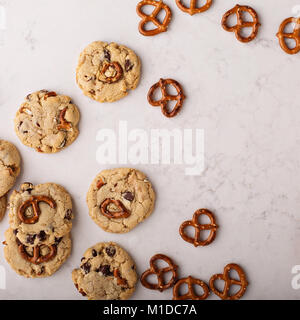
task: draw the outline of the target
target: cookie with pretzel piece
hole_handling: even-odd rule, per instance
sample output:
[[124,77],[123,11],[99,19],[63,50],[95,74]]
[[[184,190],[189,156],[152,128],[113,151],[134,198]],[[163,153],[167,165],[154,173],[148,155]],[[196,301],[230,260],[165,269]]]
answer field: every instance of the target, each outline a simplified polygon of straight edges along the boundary
[[137,276],[135,263],[128,253],[116,243],[112,242],[107,242],[105,243],[99,243],[89,249],[85,252],[81,261],[80,268],[73,270],[72,277],[75,286],[79,292],[90,300],[126,300],[134,293],[137,280]]
[[79,111],[76,105],[72,102],[70,97],[56,94],[54,91],[50,92],[46,90],[42,90],[28,95],[25,101],[21,106],[18,111],[15,118],[15,132],[23,144],[34,149],[39,152],[44,153],[55,153],[60,151],[73,143],[79,134],[78,125],[80,117]]
[[80,55],[76,73],[76,77],[77,83],[85,95],[99,102],[114,102],[126,96],[130,90],[134,90],[137,86],[139,82],[141,65],[139,58],[134,52],[134,51],[122,45],[115,43],[109,43],[100,41],[96,41],[87,46]]
[[56,239],[53,244],[46,245],[30,246],[21,242],[18,238],[18,234],[17,231],[10,228],[5,232],[4,253],[5,259],[16,273],[27,278],[42,278],[50,276],[57,271],[70,255],[71,249],[71,240],[69,234],[61,238]]
[[7,194],[7,193],[13,186],[16,180],[20,173],[21,159],[20,155],[16,147],[11,143],[7,141],[0,139],[0,197],[2,197]]
[[62,237],[71,231],[73,217],[71,196],[62,186],[52,183],[36,185],[29,183],[25,183],[21,185],[21,190],[13,192],[9,200],[9,222],[12,229],[17,230],[19,240],[23,243],[27,245],[33,246],[41,244],[50,244],[55,242],[55,239]]
[[124,233],[128,232],[134,228],[140,223],[150,216],[154,208],[155,198],[155,193],[151,184],[143,172],[130,168],[118,168],[103,171],[99,173],[92,183],[87,195],[87,202],[91,218],[105,231],[115,233]]

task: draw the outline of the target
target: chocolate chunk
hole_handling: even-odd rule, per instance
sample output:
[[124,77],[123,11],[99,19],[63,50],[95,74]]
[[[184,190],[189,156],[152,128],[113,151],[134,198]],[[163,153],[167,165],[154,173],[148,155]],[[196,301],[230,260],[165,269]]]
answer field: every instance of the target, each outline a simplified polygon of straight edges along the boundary
[[130,60],[126,60],[125,63],[125,68],[126,72],[129,72],[131,69],[132,71],[133,65]]
[[27,236],[26,242],[32,245],[33,245],[36,238],[36,234],[30,235],[29,233]]
[[128,191],[126,191],[126,192],[122,194],[123,198],[131,202],[134,200],[134,194]]
[[65,217],[64,218],[68,220],[71,220],[72,218],[72,210],[70,209],[69,208],[66,212]]
[[110,276],[114,275],[113,274],[110,270],[110,266],[108,265],[101,265],[98,270],[98,272],[101,272],[105,277]]
[[90,272],[91,266],[89,262],[84,263],[81,267],[83,269],[86,275],[87,274]]
[[112,246],[110,246],[105,249],[105,250],[108,256],[113,257],[115,255],[116,251],[116,249]]
[[41,242],[42,241],[46,240],[46,234],[43,230],[39,232],[41,233],[38,234],[38,238]]
[[94,257],[98,256],[97,255],[97,252],[94,248],[92,251],[93,258]]
[[14,235],[17,235],[18,231],[16,228],[15,230],[13,230]]
[[55,245],[57,245],[62,241],[63,237],[57,238],[55,236]]
[[110,52],[106,49],[104,49],[104,58],[109,61],[111,61],[111,56]]

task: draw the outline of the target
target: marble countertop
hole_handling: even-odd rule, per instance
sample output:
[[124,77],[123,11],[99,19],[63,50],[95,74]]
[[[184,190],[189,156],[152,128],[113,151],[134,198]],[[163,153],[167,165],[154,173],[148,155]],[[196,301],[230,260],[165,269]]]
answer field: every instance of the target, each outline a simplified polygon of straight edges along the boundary
[[[4,260],[2,248],[0,252],[0,263],[6,274],[6,290],[0,288],[0,299],[81,299],[71,280],[71,270],[78,266],[84,250],[100,241],[114,240],[129,251],[137,263],[139,274],[146,270],[151,256],[159,252],[170,255],[180,267],[181,276],[193,275],[207,282],[212,274],[221,272],[227,263],[236,262],[245,269],[250,283],[244,299],[300,299],[300,291],[292,287],[292,268],[300,263],[300,212],[300,118],[299,97],[300,79],[298,70],[300,55],[290,56],[281,51],[275,35],[281,22],[300,10],[295,0],[254,0],[242,2],[254,6],[260,17],[262,26],[256,40],[247,44],[239,43],[232,33],[225,32],[220,25],[222,15],[236,4],[236,0],[218,1],[205,13],[191,17],[178,9],[174,1],[166,0],[174,14],[168,32],[149,38],[139,34],[137,27],[140,20],[135,11],[137,0],[60,0],[44,1],[0,0],[0,7],[4,8],[6,20],[0,27],[0,137],[16,144],[22,155],[22,172],[15,187],[26,181],[36,183],[54,182],[63,185],[73,196],[76,216],[72,232],[73,244],[72,255],[57,273],[46,279],[26,279],[17,275]],[[204,133],[204,169],[201,175],[185,175],[185,166],[178,164],[127,164],[145,172],[154,185],[157,195],[156,207],[151,217],[128,234],[118,235],[104,232],[90,219],[85,199],[89,185],[98,172],[105,168],[123,166],[123,164],[104,164],[97,161],[96,155],[100,142],[96,139],[98,131],[105,128],[118,131],[120,121],[126,121],[128,129],[143,129],[148,132],[153,129],[202,129]],[[74,144],[59,154],[43,155],[22,145],[14,133],[13,124],[14,115],[28,93],[44,88],[71,96],[81,110],[80,135]],[[75,71],[79,54],[86,45],[95,40],[113,41],[124,44],[137,52],[142,62],[142,77],[139,87],[127,97],[113,104],[100,104],[85,97],[75,83]],[[182,83],[187,97],[183,110],[177,117],[170,119],[164,118],[159,109],[149,107],[146,97],[149,88],[161,77],[174,78]],[[210,246],[196,248],[183,241],[178,234],[178,226],[185,220],[189,219],[197,208],[208,208],[216,214],[220,228],[215,241]],[[147,290],[139,284],[132,299],[169,299],[173,295],[170,290],[163,293]],[[8,216],[0,224],[1,242],[8,225]]]

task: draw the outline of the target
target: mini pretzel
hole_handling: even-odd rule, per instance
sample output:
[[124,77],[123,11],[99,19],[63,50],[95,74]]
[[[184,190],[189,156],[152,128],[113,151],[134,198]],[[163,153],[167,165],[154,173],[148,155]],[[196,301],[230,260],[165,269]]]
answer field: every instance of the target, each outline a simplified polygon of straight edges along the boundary
[[[141,282],[143,286],[149,289],[154,290],[158,290],[161,292],[173,286],[176,282],[178,278],[177,272],[178,266],[174,264],[174,263],[170,258],[165,255],[161,254],[156,254],[158,255],[153,256],[150,261],[150,269],[146,270],[142,275],[141,278]],[[152,284],[147,281],[147,277],[153,274],[157,276],[158,282],[157,284]],[[158,260],[163,260],[170,266],[160,269],[157,267],[156,262]],[[164,278],[164,274],[169,272],[172,272],[172,278],[168,281],[170,282],[165,283]]]
[[[199,209],[194,213],[193,218],[192,220],[186,221],[182,223],[180,227],[179,232],[183,240],[184,240],[190,243],[194,244],[195,247],[202,246],[206,246],[213,242],[215,238],[217,229],[218,229],[218,225],[216,223],[213,213],[206,209]],[[195,228],[195,236],[192,238],[186,235],[185,230],[185,229],[190,226],[191,226]],[[200,224],[199,222],[199,218],[201,215],[205,215],[209,217],[210,221],[210,224]],[[210,233],[207,239],[202,241],[200,239],[200,232],[205,230],[210,230]]]
[[[203,281],[199,279],[196,279],[190,276],[188,278],[184,278],[177,281],[177,282],[173,288],[173,300],[205,300],[209,296],[210,292],[208,285]],[[201,286],[204,292],[201,296],[197,295],[194,290],[193,285],[197,285]],[[184,294],[185,295],[180,295],[180,288],[182,284],[187,284],[188,286],[188,293]]]
[[[185,97],[181,85],[176,81],[172,79],[160,79],[158,83],[154,84],[150,89],[148,93],[148,101],[151,105],[156,107],[160,106],[163,114],[167,117],[169,118],[174,117],[178,114],[181,109],[182,108]],[[155,101],[153,97],[154,93],[158,88],[160,88],[162,93],[162,97],[161,100]],[[167,91],[167,85],[171,85],[175,88],[177,92],[176,96],[168,94]],[[175,106],[172,111],[168,111],[167,106],[168,108],[168,102],[171,101],[177,101],[176,105]]]
[[[54,200],[48,197],[44,196],[33,196],[28,200],[26,201],[19,207],[18,212],[18,216],[21,221],[26,224],[34,224],[39,220],[39,216],[41,213],[41,211],[39,207],[39,202],[44,202],[48,204],[51,208],[55,208],[56,204]],[[26,211],[31,205],[33,209],[33,216],[31,217],[26,217],[25,213]]]
[[[231,263],[226,266],[225,266],[223,274],[216,274],[211,277],[209,282],[211,290],[223,300],[237,300],[241,298],[244,294],[248,285],[247,279],[245,274],[243,270],[239,265]],[[223,291],[221,292],[215,288],[214,283],[217,280],[223,280],[225,283]],[[231,296],[230,297],[229,292],[231,285],[235,285],[240,286],[240,290],[238,292]],[[235,270],[238,273],[240,280],[235,280],[230,278],[230,274],[229,274],[231,270]]]
[[[111,84],[112,83],[114,83],[118,81],[122,78],[123,74],[123,70],[121,66],[118,62],[109,62],[111,63],[106,63],[103,67],[100,73],[105,79],[104,81]],[[115,75],[110,77],[108,77],[105,75],[106,71],[110,68],[113,68],[115,71]]]
[[20,244],[19,247],[19,251],[23,259],[24,259],[29,262],[37,265],[43,263],[47,262],[51,260],[55,257],[57,253],[57,249],[56,245],[47,246],[49,249],[50,250],[48,254],[44,256],[41,255],[41,247],[43,246],[35,246],[33,249],[33,254],[32,256],[27,253],[25,245]]
[[[300,17],[297,18],[291,17],[286,19],[281,23],[278,33],[275,35],[278,37],[281,48],[287,53],[290,54],[295,54],[299,52],[300,50]],[[296,44],[294,48],[289,48],[285,42],[285,38],[291,39],[295,40]],[[295,24],[293,32],[289,33],[285,32],[285,29],[287,25],[293,23]]]
[[[169,7],[165,4],[164,4],[162,0],[158,1],[152,0],[144,0],[140,2],[139,2],[137,6],[137,13],[142,19],[139,25],[139,31],[142,35],[147,36],[153,36],[163,32],[167,31],[169,23],[170,23],[172,17],[172,13]],[[150,15],[145,14],[142,10],[142,6],[143,7],[147,5],[150,5],[156,7]],[[164,19],[162,23],[157,19],[157,17],[161,10],[164,10],[166,14]],[[148,22],[152,22],[157,28],[152,30],[147,30],[146,31],[145,26]]]
[[190,0],[190,7],[186,7],[182,2],[182,0],[176,0],[176,3],[179,8],[183,11],[192,15],[203,12],[207,10],[211,7],[213,0],[207,0],[205,4],[203,6],[199,7],[197,7],[197,0]]
[[59,115],[59,120],[60,122],[57,127],[59,131],[60,130],[65,130],[67,131],[71,129],[72,128],[72,124],[69,122],[65,120],[65,115],[68,108],[67,107],[62,110],[61,111]]
[[[118,200],[109,199],[105,199],[107,200],[103,201],[100,207],[101,213],[105,216],[110,219],[114,219],[127,218],[130,216],[130,212],[126,209],[122,202]],[[120,211],[113,212],[109,211],[108,206],[111,204],[113,204],[117,206],[119,210]]]
[[[235,7],[225,13],[222,19],[222,26],[226,31],[231,32],[235,32],[236,38],[240,41],[245,43],[251,41],[257,36],[258,30],[261,24],[259,22],[258,16],[256,12],[252,7],[246,6],[236,5]],[[227,20],[231,14],[236,14],[237,18],[237,24],[234,26],[229,27],[227,23]],[[244,28],[248,28],[249,27],[253,28],[252,29],[252,33],[247,37],[243,37],[241,34],[242,29]],[[243,18],[243,12],[247,12],[252,16],[253,20],[254,21],[245,21]]]

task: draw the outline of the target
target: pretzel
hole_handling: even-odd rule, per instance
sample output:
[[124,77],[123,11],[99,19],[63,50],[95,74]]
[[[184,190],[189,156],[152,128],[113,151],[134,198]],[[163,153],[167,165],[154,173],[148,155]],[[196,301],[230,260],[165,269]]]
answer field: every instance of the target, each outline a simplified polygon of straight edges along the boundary
[[[222,300],[237,300],[241,298],[244,294],[248,285],[247,279],[245,274],[243,270],[239,265],[231,263],[226,266],[225,266],[223,274],[216,274],[211,277],[209,282],[212,292],[219,296]],[[223,291],[221,292],[215,288],[214,283],[217,280],[223,280],[225,283]],[[230,297],[229,292],[231,285],[235,285],[240,286],[240,290],[238,292],[231,296]],[[235,270],[238,273],[240,280],[231,279],[229,274],[231,270]]]
[[[114,219],[127,218],[129,217],[131,213],[128,211],[120,200],[106,199],[107,200],[103,201],[100,207],[101,213],[105,216],[110,219]],[[113,212],[109,211],[108,206],[111,204],[113,204],[117,206],[119,210],[120,211]]]
[[119,269],[114,269],[113,273],[115,278],[117,279],[117,284],[120,286],[127,286],[127,284],[128,284],[126,279],[122,278],[120,273]]
[[[172,17],[172,13],[169,7],[165,4],[164,4],[162,0],[158,1],[152,0],[144,0],[140,2],[139,2],[136,9],[137,13],[142,19],[140,23],[139,24],[139,31],[142,35],[147,36],[153,36],[163,32],[167,31],[169,23],[170,23]],[[156,7],[150,15],[148,15],[142,11],[142,7],[147,6],[145,5],[150,5]],[[157,19],[157,17],[161,10],[164,10],[166,14],[164,19],[162,23]],[[152,30],[147,30],[146,31],[145,26],[148,22],[152,22],[157,28],[156,28]]]
[[[215,238],[217,229],[218,229],[218,225],[216,223],[213,213],[206,209],[199,209],[194,213],[193,218],[192,220],[186,221],[182,223],[179,229],[179,232],[183,240],[184,240],[190,243],[194,244],[195,247],[202,246],[206,246],[213,242]],[[195,228],[195,236],[192,238],[186,235],[185,230],[185,229],[190,226],[191,226]],[[199,222],[199,218],[201,215],[205,215],[209,217],[210,220],[210,224],[200,224]],[[210,230],[210,233],[207,239],[201,241],[200,236],[201,231],[205,231],[203,230]]]
[[26,246],[22,244],[19,244],[18,248],[22,258],[29,262],[37,265],[43,263],[47,262],[51,260],[55,257],[57,253],[57,249],[56,245],[47,246],[49,249],[50,250],[48,254],[44,256],[41,255],[41,247],[46,245],[39,246],[35,246],[33,249],[33,254],[32,256],[28,254],[26,250]]
[[50,97],[54,97],[57,96],[56,92],[52,91],[53,92],[47,92],[44,96],[44,100],[47,100],[49,96]]
[[[152,106],[156,107],[160,106],[163,114],[167,117],[169,118],[174,117],[178,114],[181,109],[182,108],[185,97],[181,85],[176,81],[172,79],[160,79],[159,82],[158,82],[151,87],[148,93],[148,101]],[[154,93],[158,88],[160,88],[162,93],[162,97],[161,100],[155,101],[153,97]],[[167,91],[167,85],[173,85],[177,92],[176,96],[168,94]],[[175,106],[172,111],[168,112],[168,102],[171,101],[177,101],[176,105]]]
[[[154,290],[158,290],[161,292],[173,286],[176,282],[178,278],[177,272],[178,266],[174,264],[174,263],[170,258],[165,255],[161,254],[156,254],[158,255],[153,256],[150,261],[150,269],[146,270],[141,276],[141,282],[143,286],[149,289]],[[159,283],[155,284],[149,283],[146,278],[151,275],[156,275]],[[159,269],[156,265],[156,261],[158,260],[163,260],[170,266]],[[165,273],[169,273],[167,272],[172,272],[172,278],[166,284],[163,277]]]
[[184,12],[188,13],[191,15],[192,15],[203,12],[207,10],[211,7],[213,0],[207,0],[205,4],[203,6],[199,7],[197,7],[197,0],[190,0],[190,7],[186,7],[182,2],[182,0],[176,0],[176,3],[179,8]]
[[[123,70],[121,66],[118,62],[111,62],[109,63],[105,63],[100,73],[105,79],[104,81],[107,83],[114,83],[118,81],[122,78],[123,74]],[[105,75],[106,71],[110,68],[113,68],[115,71],[115,75],[110,77],[108,77]]]
[[102,186],[106,185],[105,184],[105,183],[102,178],[99,178],[99,179],[96,186],[98,190],[102,188]]
[[[256,12],[252,7],[246,6],[236,5],[235,7],[225,13],[222,19],[222,26],[226,31],[231,32],[235,32],[236,38],[240,41],[245,43],[251,41],[257,36],[258,30],[261,25],[259,22],[258,16]],[[236,14],[237,18],[237,24],[234,26],[229,27],[227,23],[227,20],[231,14]],[[252,29],[252,33],[247,37],[243,37],[241,34],[241,30],[244,28],[248,28],[249,27],[253,28]],[[254,21],[245,21],[243,18],[243,12],[247,12],[252,16],[253,20]]]
[[59,115],[59,120],[60,122],[58,126],[57,125],[58,130],[65,130],[67,131],[71,129],[72,127],[71,123],[65,120],[65,115],[68,108],[67,107],[62,110],[61,111]]
[[[28,200],[26,201],[19,207],[18,212],[18,216],[21,221],[26,224],[34,224],[39,220],[39,216],[41,213],[41,211],[39,207],[39,202],[44,202],[48,204],[51,208],[55,208],[56,204],[54,200],[48,197],[44,196],[33,196]],[[32,206],[33,210],[33,216],[31,217],[26,217],[25,213],[27,209]]]
[[[190,276],[188,278],[184,278],[177,281],[177,282],[173,288],[173,300],[205,300],[209,296],[210,292],[208,285],[203,281],[199,279],[196,279]],[[193,285],[198,285],[203,288],[204,293],[200,296],[196,294]],[[180,288],[182,284],[187,284],[188,286],[188,293],[184,294],[185,295],[180,295]]]
[[[299,52],[300,50],[300,17],[297,18],[291,17],[286,19],[281,23],[278,33],[275,35],[278,37],[281,48],[287,53],[290,54],[295,54]],[[295,48],[289,48],[285,42],[285,38],[291,39],[295,40],[296,43]],[[293,32],[289,33],[285,32],[285,30],[286,26],[291,23],[295,24]]]

